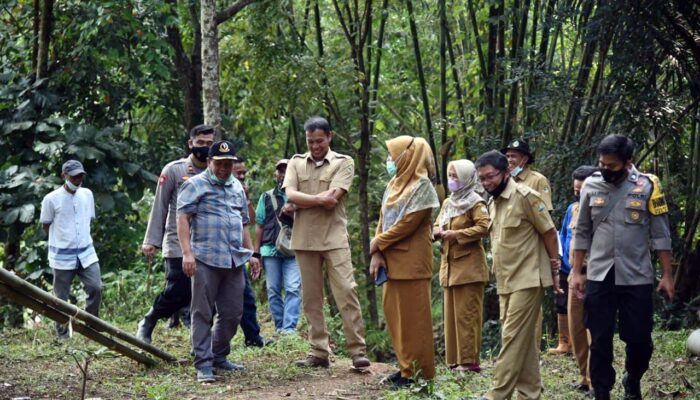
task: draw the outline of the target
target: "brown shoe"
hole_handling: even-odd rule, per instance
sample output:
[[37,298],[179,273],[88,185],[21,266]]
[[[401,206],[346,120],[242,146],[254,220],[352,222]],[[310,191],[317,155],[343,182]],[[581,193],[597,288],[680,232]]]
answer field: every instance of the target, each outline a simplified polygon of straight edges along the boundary
[[365,355],[360,353],[353,356],[352,357],[352,363],[354,368],[366,368],[370,366],[370,362],[368,358]]
[[295,365],[299,367],[312,368],[329,368],[330,365],[329,360],[311,355],[304,359],[295,361]]

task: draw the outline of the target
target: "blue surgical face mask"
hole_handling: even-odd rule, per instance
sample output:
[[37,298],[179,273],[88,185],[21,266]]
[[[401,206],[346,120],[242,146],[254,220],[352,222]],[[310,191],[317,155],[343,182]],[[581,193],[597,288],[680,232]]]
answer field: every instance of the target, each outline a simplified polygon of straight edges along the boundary
[[397,172],[397,168],[396,163],[392,160],[387,160],[386,163],[386,168],[389,175],[392,179],[396,174]]
[[222,180],[216,176],[213,172],[209,171],[210,176],[213,182],[218,185],[222,185],[222,186],[233,181],[234,178],[233,175],[230,175],[228,179],[226,181]]
[[74,185],[70,180],[66,179],[65,182],[67,188],[74,192],[77,191],[80,186],[78,185]]
[[512,177],[516,177],[517,176],[523,171],[523,167],[519,166],[512,170],[510,174]]

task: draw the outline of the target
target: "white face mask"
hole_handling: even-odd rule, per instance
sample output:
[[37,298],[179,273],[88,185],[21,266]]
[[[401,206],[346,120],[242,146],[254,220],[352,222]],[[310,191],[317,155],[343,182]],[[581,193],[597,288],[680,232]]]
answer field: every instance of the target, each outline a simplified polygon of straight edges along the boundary
[[81,186],[78,185],[74,185],[70,180],[66,179],[65,182],[67,188],[74,192]]

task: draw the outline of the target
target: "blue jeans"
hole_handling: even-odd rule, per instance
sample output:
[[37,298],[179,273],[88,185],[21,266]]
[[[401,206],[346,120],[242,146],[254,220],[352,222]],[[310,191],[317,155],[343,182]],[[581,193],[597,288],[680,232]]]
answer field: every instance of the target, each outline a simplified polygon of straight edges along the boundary
[[243,294],[243,313],[240,322],[240,327],[244,334],[246,344],[262,343],[262,338],[260,335],[260,327],[257,318],[257,311],[255,294],[250,282],[247,269],[242,266],[245,283]]
[[[301,295],[301,279],[299,267],[295,257],[264,257],[263,260],[264,269],[267,276],[267,284],[268,300],[271,312],[275,325],[277,331],[295,331],[300,313]],[[284,301],[282,298],[282,288],[285,292]]]

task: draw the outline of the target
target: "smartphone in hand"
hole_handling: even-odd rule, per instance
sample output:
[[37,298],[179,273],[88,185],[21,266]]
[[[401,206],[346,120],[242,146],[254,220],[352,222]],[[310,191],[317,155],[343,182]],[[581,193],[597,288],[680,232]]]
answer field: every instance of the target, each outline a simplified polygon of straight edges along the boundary
[[385,283],[388,279],[388,278],[385,266],[380,266],[382,267],[379,267],[375,281],[375,285],[380,286]]

